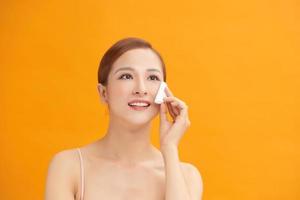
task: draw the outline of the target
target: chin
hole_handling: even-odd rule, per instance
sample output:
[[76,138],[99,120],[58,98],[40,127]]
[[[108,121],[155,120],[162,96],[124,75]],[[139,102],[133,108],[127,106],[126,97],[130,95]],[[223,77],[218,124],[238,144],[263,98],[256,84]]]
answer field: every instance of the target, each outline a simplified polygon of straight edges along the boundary
[[137,125],[141,125],[149,123],[151,123],[151,122],[155,116],[152,116],[154,115],[149,113],[147,114],[142,115],[138,115],[130,114],[132,115],[122,116],[126,118],[126,121],[128,121],[128,123]]
[[154,113],[148,113],[140,115],[130,114],[126,116],[123,116],[123,118],[126,122],[127,123],[134,126],[143,126],[148,124],[151,123],[154,118],[155,118],[156,114]]

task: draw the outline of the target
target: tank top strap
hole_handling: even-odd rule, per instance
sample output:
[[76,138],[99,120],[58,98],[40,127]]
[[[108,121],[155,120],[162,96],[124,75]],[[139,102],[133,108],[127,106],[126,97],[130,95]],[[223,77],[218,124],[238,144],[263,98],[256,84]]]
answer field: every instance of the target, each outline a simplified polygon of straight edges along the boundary
[[84,171],[83,158],[80,148],[77,148],[78,154],[79,154],[80,162],[80,171],[81,177],[80,181],[81,183],[81,187],[80,192],[81,190],[80,196],[80,200],[83,200],[84,192]]

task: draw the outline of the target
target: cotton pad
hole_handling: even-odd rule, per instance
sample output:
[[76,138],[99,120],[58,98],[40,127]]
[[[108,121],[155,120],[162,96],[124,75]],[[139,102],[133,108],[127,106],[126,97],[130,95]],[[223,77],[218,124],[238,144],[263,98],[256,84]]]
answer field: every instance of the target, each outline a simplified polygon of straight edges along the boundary
[[166,97],[165,90],[164,92],[165,88],[166,86],[167,88],[167,84],[163,81],[162,80],[156,96],[154,101],[156,104],[160,104],[163,103],[163,98]]

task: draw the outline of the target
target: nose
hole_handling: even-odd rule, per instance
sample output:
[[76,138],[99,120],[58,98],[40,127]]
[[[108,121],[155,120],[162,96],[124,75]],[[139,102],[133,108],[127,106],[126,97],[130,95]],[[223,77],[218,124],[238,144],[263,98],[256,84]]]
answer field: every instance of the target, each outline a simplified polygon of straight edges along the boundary
[[135,95],[147,95],[147,90],[143,81],[141,80],[137,82],[135,87],[132,93]]

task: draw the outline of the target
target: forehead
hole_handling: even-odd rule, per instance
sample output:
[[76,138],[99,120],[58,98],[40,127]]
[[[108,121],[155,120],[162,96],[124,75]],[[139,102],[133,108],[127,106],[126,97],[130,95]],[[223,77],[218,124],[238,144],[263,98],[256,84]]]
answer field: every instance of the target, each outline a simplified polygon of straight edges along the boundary
[[162,71],[161,64],[161,62],[157,55],[150,49],[133,49],[126,52],[119,57],[114,63],[112,67],[112,72],[116,71],[119,68],[129,66],[137,70],[145,70],[149,68],[154,68],[159,70]]

